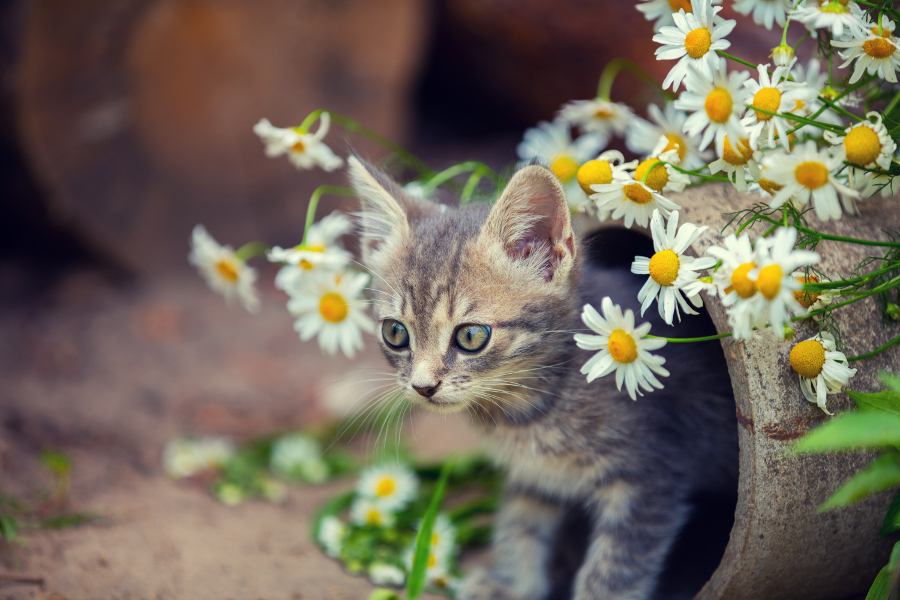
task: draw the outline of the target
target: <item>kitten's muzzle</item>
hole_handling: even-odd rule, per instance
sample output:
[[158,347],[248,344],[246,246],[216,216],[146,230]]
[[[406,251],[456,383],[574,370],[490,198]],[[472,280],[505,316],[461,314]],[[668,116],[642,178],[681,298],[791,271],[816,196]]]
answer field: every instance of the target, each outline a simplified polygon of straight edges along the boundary
[[437,391],[441,383],[439,380],[434,386],[430,387],[425,386],[423,387],[412,385],[413,388],[417,393],[426,398],[431,398]]

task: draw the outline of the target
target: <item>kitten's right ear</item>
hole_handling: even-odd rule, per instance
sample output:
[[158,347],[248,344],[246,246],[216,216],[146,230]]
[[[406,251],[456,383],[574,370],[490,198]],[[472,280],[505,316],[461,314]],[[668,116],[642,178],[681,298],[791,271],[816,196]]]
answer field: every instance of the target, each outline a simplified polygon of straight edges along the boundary
[[363,161],[353,153],[348,160],[350,181],[360,200],[360,211],[358,215],[361,225],[361,242],[363,258],[365,262],[390,238],[405,238],[409,232],[408,214],[397,198],[403,198],[404,194],[398,185],[376,168]]

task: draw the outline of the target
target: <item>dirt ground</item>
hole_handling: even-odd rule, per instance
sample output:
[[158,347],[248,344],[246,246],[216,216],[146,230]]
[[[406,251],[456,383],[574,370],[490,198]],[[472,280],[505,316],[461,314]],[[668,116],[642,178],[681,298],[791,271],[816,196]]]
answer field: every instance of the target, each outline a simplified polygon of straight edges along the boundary
[[[350,385],[387,368],[370,338],[365,354],[352,361],[322,356],[314,342],[302,344],[292,329],[282,294],[271,287],[273,272],[262,272],[263,310],[251,316],[235,305],[229,307],[188,270],[157,280],[119,281],[100,271],[70,272],[39,293],[19,293],[35,286],[28,270],[0,265],[0,451],[0,492],[28,499],[53,484],[37,459],[42,448],[58,449],[71,457],[73,478],[68,509],[100,515],[97,520],[77,528],[23,532],[25,546],[0,549],[0,600],[41,598],[54,600],[147,598],[271,600],[366,598],[373,587],[363,578],[344,573],[339,564],[323,555],[309,540],[310,517],[320,503],[350,482],[320,487],[292,488],[285,503],[251,502],[231,509],[214,500],[200,484],[169,479],[160,468],[163,444],[177,435],[221,434],[238,441],[326,420],[365,397],[366,385]],[[461,421],[424,417],[405,429],[421,456],[435,457],[478,442]]]

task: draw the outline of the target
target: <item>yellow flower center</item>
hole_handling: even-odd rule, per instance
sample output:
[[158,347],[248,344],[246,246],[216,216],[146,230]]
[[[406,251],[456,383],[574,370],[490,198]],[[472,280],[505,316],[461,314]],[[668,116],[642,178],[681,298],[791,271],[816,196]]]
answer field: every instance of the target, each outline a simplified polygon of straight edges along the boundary
[[428,558],[427,564],[427,568],[433,568],[436,564],[437,560],[435,554],[431,553]]
[[745,165],[753,156],[753,151],[749,144],[749,139],[740,137],[736,152],[730,142],[727,135],[724,137],[723,159],[730,164],[736,166]]
[[[310,252],[323,253],[325,252],[325,247],[318,245],[316,246],[301,247],[303,249]],[[307,270],[311,270],[315,267],[313,263],[306,259],[301,259],[299,264],[303,269]]]
[[653,199],[652,194],[636,182],[635,184],[629,184],[624,186],[623,189],[626,199],[641,205],[649,203]]
[[[808,308],[816,302],[820,294],[816,292],[812,292],[801,290],[794,290],[793,294],[795,298],[804,308]],[[797,281],[802,284],[809,283],[817,283],[820,281],[818,277],[814,276],[806,277],[802,276],[797,278]]]
[[437,546],[439,541],[439,537],[437,533],[433,533],[432,535],[431,544],[433,546]]
[[795,345],[790,352],[789,357],[790,363],[794,370],[803,377],[807,379],[815,379],[822,371],[825,361],[825,351],[823,345],[816,339],[801,342]]
[[238,277],[238,273],[234,266],[230,262],[224,261],[217,262],[215,266],[220,275],[225,279],[232,282],[237,281]]
[[637,346],[633,337],[620,328],[612,332],[609,338],[608,349],[613,359],[621,363],[630,363],[637,359]]
[[336,293],[325,293],[320,300],[319,309],[320,313],[325,320],[332,323],[338,323],[344,320],[348,314],[348,304],[342,296]]
[[674,12],[678,12],[679,10],[683,10],[687,13],[692,13],[692,6],[690,0],[668,0],[669,5],[673,13]]
[[609,109],[605,107],[602,107],[595,112],[594,117],[598,119],[608,119],[613,117],[614,113]]
[[723,124],[727,122],[732,112],[733,104],[732,98],[728,90],[724,88],[717,88],[709,93],[705,101],[705,110],[710,120],[716,123]]
[[395,484],[393,480],[388,478],[384,478],[378,483],[376,487],[376,495],[383,498],[389,496],[394,493],[395,488]]
[[779,265],[774,264],[761,269],[756,284],[761,294],[768,300],[773,300],[778,294],[780,290],[783,272]]
[[847,13],[850,11],[846,7],[849,0],[820,0],[820,11],[825,12],[839,14]]
[[770,194],[774,196],[779,191],[783,188],[783,186],[765,178],[761,178],[758,182],[761,188]]
[[801,111],[805,108],[805,101],[803,100],[795,99],[794,102],[795,103],[794,108],[789,112],[796,113],[797,113]]
[[829,170],[821,163],[813,161],[807,161],[798,165],[795,170],[795,177],[798,182],[805,187],[812,190],[817,189],[825,185],[828,181]]
[[612,170],[609,162],[601,160],[593,160],[587,162],[578,169],[577,174],[577,181],[584,192],[589,195],[595,193],[590,187],[592,185],[607,184],[612,181]]
[[668,183],[668,172],[665,167],[665,165],[660,162],[658,158],[650,158],[641,162],[636,169],[634,177],[636,180],[644,182],[646,186],[660,193]]
[[739,297],[746,299],[754,295],[757,291],[756,282],[749,279],[748,272],[756,267],[756,263],[744,263],[736,268],[733,272],[731,278],[731,286],[725,290],[727,294],[732,290],[736,292]]
[[366,521],[367,525],[378,526],[381,524],[381,514],[374,508],[369,510],[366,517]]
[[551,165],[551,170],[561,182],[566,183],[576,176],[578,169],[577,163],[571,158],[567,156],[562,156],[555,159]]
[[298,141],[294,143],[291,147],[291,150],[301,153],[305,151],[305,147],[302,141]]
[[698,28],[691,31],[686,35],[684,45],[688,55],[692,58],[697,59],[702,57],[709,51],[711,44],[711,35],[708,29],[704,28]]
[[[771,87],[764,87],[755,93],[752,104],[761,109],[771,112],[777,112],[781,102],[781,93],[778,89]],[[769,114],[758,111],[754,111],[758,120],[763,121],[769,120],[774,116]]]
[[861,47],[866,54],[876,59],[884,59],[890,57],[895,50],[895,46],[888,39],[881,38],[880,38],[866,40]]
[[674,134],[664,134],[668,141],[667,145],[663,149],[661,153],[667,152],[671,150],[676,149],[680,161],[683,161],[686,155],[687,148],[682,138]]
[[877,133],[870,128],[864,125],[859,125],[851,129],[845,136],[843,143],[848,161],[861,166],[867,165],[875,160],[881,152],[881,145]]
[[649,270],[651,278],[661,286],[671,286],[677,277],[680,266],[680,261],[678,256],[672,249],[667,249],[656,253],[650,258]]
[[[880,37],[889,39],[892,34],[886,27],[882,27],[882,32],[880,35]],[[879,36],[878,30],[877,26],[870,28],[871,33],[874,35]]]

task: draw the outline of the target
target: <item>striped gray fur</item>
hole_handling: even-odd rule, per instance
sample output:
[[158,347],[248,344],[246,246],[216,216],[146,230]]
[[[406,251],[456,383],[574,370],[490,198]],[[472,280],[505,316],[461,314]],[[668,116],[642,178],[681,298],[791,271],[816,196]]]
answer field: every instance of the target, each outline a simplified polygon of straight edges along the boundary
[[[494,458],[507,474],[505,503],[496,521],[492,568],[472,573],[462,586],[462,599],[541,599],[549,592],[547,565],[561,516],[576,503],[588,510],[594,523],[591,541],[574,586],[575,599],[642,599],[651,597],[670,546],[689,515],[688,497],[699,490],[736,490],[737,439],[733,396],[719,344],[670,345],[660,351],[672,376],[663,380],[665,388],[631,402],[609,376],[588,384],[579,370],[591,354],[575,347],[573,332],[584,329],[579,313],[586,302],[598,307],[604,295],[640,315],[636,295],[642,282],[628,272],[582,264],[583,249],[574,238],[563,192],[553,174],[538,165],[520,169],[493,208],[478,205],[456,210],[408,196],[384,174],[354,157],[350,159],[351,179],[361,198],[361,244],[364,262],[373,273],[376,320],[398,320],[410,330],[410,347],[397,351],[386,345],[377,331],[385,357],[397,372],[397,381],[409,403],[446,414],[466,411],[489,434]],[[491,339],[482,351],[470,354],[455,347],[451,336],[460,324],[490,325]],[[690,320],[673,329],[661,323],[653,310],[654,333],[685,337],[696,333]],[[416,392],[414,387],[438,387],[431,398]]]

